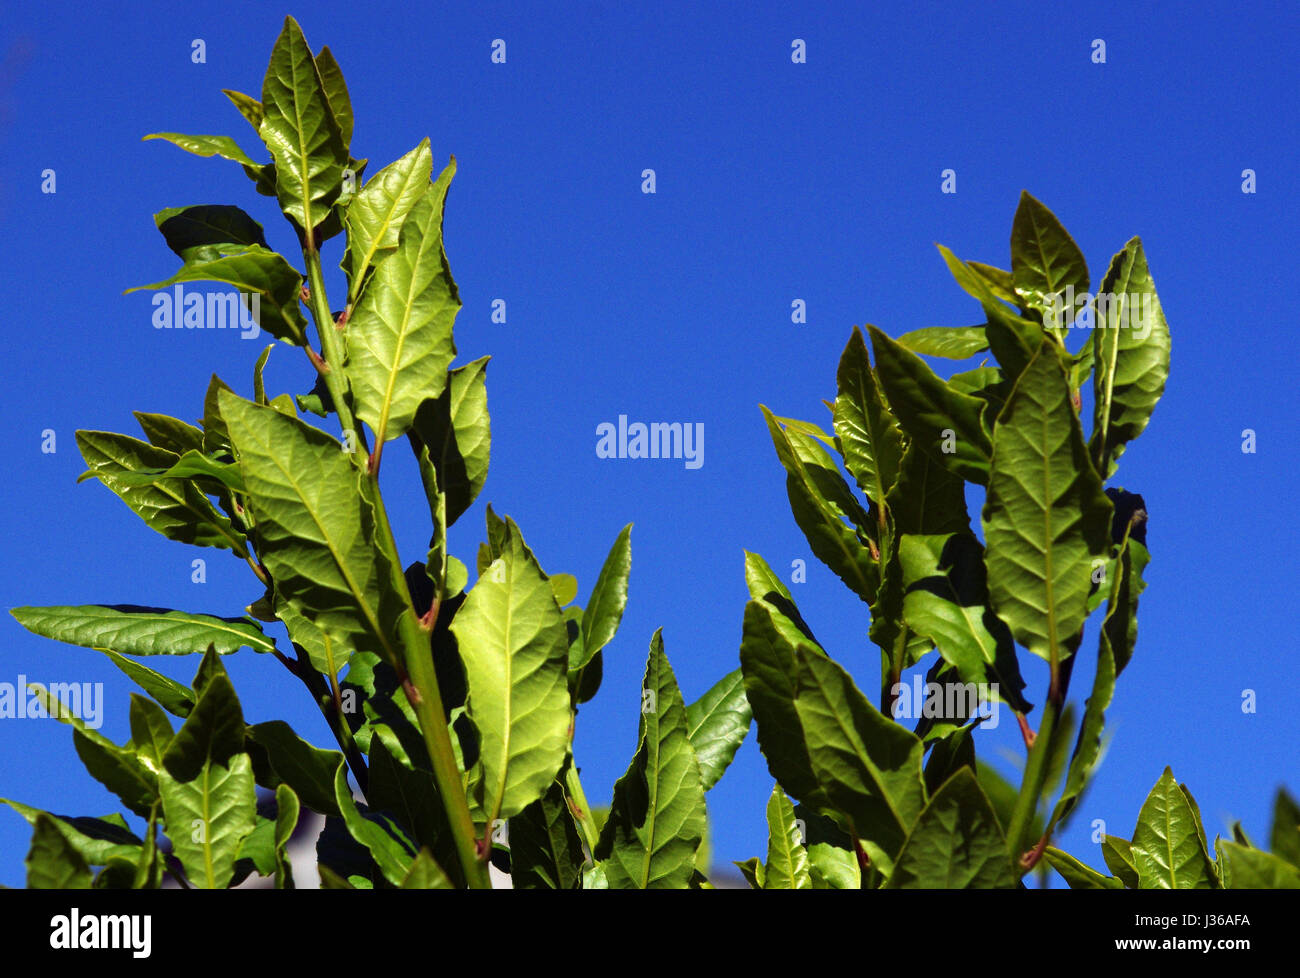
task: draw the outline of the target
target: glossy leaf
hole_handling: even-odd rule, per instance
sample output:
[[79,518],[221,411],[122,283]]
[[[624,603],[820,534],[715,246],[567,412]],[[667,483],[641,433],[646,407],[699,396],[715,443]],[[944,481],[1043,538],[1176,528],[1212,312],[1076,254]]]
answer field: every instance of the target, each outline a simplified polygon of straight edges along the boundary
[[228,654],[246,646],[256,652],[273,652],[276,646],[252,621],[130,605],[16,607],[10,612],[25,628],[39,635],[71,644],[131,655],[168,655],[202,653],[211,645],[220,654]]
[[1107,866],[1115,876],[1119,878],[1127,888],[1138,889],[1140,882],[1129,841],[1118,837],[1107,835],[1102,839],[1102,853]]
[[1246,847],[1233,842],[1220,842],[1218,846],[1221,854],[1220,859],[1223,865],[1224,885],[1229,889],[1300,889],[1300,869],[1275,854]]
[[399,661],[394,603],[390,594],[394,587],[371,542],[375,537],[370,509],[363,505],[359,482],[364,477],[348,459],[339,443],[317,428],[222,391],[219,405],[237,452],[260,543],[259,556],[273,577],[279,594],[349,653],[358,649],[374,652],[390,663]]
[[962,683],[996,684],[997,694],[1014,709],[1025,714],[1031,708],[1022,695],[1025,683],[1021,677],[1010,630],[989,610],[982,548],[974,535],[968,532],[943,535],[908,535],[903,537],[899,550],[904,573],[905,595],[902,607],[909,626],[935,644],[946,662],[955,667]]
[[1167,768],[1143,804],[1131,845],[1132,857],[1143,889],[1210,889],[1212,872],[1205,853],[1205,840],[1200,835],[1196,817],[1187,799],[1175,781],[1171,769]]
[[654,632],[644,681],[637,750],[627,772],[616,782],[612,807],[593,856],[604,866],[607,885],[612,889],[686,888],[693,877],[697,852],[706,832],[705,794],[689,733],[686,711],[673,671],[664,652],[661,632]]
[[34,826],[38,817],[43,816],[53,824],[73,848],[91,866],[106,865],[110,859],[120,858],[135,859],[144,843],[129,830],[124,818],[119,814],[98,818],[55,815],[9,799],[0,799],[0,803],[6,804]]
[[191,886],[203,889],[223,889],[231,882],[242,841],[256,827],[256,792],[251,764],[247,754],[239,753],[230,756],[225,764],[208,761],[187,780],[177,779],[165,769],[159,779],[165,822],[174,853],[184,867]]
[[30,849],[25,860],[27,871],[27,886],[31,889],[56,889],[63,890],[90,889],[92,882],[91,872],[83,857],[65,837],[50,817],[42,813],[36,817]]
[[[127,293],[139,291],[159,291],[180,283],[200,281],[218,282],[233,286],[239,291],[241,308],[249,310],[251,297],[257,297],[257,307],[252,317],[261,329],[290,344],[306,346],[306,322],[299,304],[303,277],[280,254],[256,244],[244,245],[231,244],[213,247],[192,258],[168,279],[126,289]],[[204,327],[234,329],[242,324],[229,304],[208,295],[205,308],[215,311],[208,316]],[[174,325],[181,325],[184,309],[173,309]]]
[[1010,888],[1017,884],[1006,857],[1006,842],[1000,825],[973,772],[963,767],[943,785],[920,814],[895,862],[888,883],[889,888],[957,889],[962,888]]
[[379,258],[397,247],[401,227],[413,205],[423,197],[430,183],[432,162],[429,143],[426,138],[417,147],[377,173],[359,190],[348,205],[345,223],[348,231],[348,247],[342,264],[349,277],[349,302],[355,302],[361,291],[367,268],[378,263]]
[[746,696],[742,670],[736,669],[721,679],[702,696],[687,707],[688,735],[697,757],[704,789],[708,791],[715,785],[730,764],[747,734],[752,721],[752,710]]
[[329,46],[324,46],[315,58],[316,65],[330,110],[338,126],[345,149],[351,142],[354,126],[354,116],[348,91],[340,68]]
[[144,136],[143,140],[163,139],[197,156],[206,157],[218,156],[254,169],[259,169],[261,165],[249,158],[231,137],[211,135],[191,135],[169,132],[160,132]]
[[264,750],[275,776],[294,791],[295,797],[312,810],[328,816],[340,816],[333,790],[334,773],[344,758],[338,751],[319,749],[298,737],[289,725],[282,721],[268,721],[247,727],[246,736]]
[[581,629],[582,643],[579,648],[580,656],[570,659],[570,669],[580,669],[586,666],[598,652],[612,641],[620,625],[627,602],[631,559],[630,535],[633,524],[627,524],[618,534],[604,562],[582,616]]
[[489,820],[513,817],[544,794],[565,762],[571,713],[567,682],[568,642],[563,616],[555,601],[550,584],[513,522],[502,552],[475,585],[451,625],[464,666],[468,689],[468,713],[479,733],[482,776],[478,786],[481,804]]
[[276,812],[274,828],[275,878],[276,889],[294,889],[294,884],[291,865],[287,852],[288,845],[297,826],[300,812],[299,801],[293,790],[286,784],[280,784],[276,790]]
[[1051,340],[1046,340],[1020,377],[994,432],[993,462],[983,516],[989,593],[995,613],[1007,624],[1016,640],[1032,652],[1054,663],[1067,656],[1083,625],[1091,582],[1092,559],[1108,555],[1111,507],[1088,460],[1078,420],[1072,408],[1065,377]]
[[166,470],[179,460],[173,453],[128,436],[109,432],[76,431],[77,445],[90,471],[148,525],[167,538],[178,542],[227,549],[241,556],[248,554],[243,535],[233,527],[229,519],[219,513],[201,490],[189,479],[168,479],[143,485],[132,485],[118,477],[143,470]]
[[988,349],[988,339],[983,325],[962,327],[929,327],[910,331],[899,336],[896,341],[902,347],[916,354],[958,360],[966,359]]
[[297,23],[288,16],[274,46],[262,90],[263,120],[258,133],[274,157],[277,196],[283,211],[304,232],[310,232],[325,220],[341,189],[342,175],[349,162],[346,144],[331,108],[314,57]]
[[222,89],[222,91],[255,131],[259,131],[264,115],[262,105],[260,101],[244,93],[228,89]]
[[1067,287],[1072,287],[1075,295],[1080,296],[1088,292],[1090,281],[1085,259],[1080,249],[1052,212],[1038,200],[1026,192],[1022,192],[1014,220],[1011,239],[1012,282],[1021,304],[1038,311],[1047,327],[1063,335],[1074,316],[1066,311],[1063,321],[1057,323],[1051,296],[1059,295],[1064,303]]
[[167,208],[154,215],[155,222],[170,248],[186,263],[207,261],[218,258],[223,250],[253,246],[268,249],[263,227],[240,208],[229,205],[198,205],[187,207]]
[[444,254],[441,229],[447,191],[455,169],[453,162],[413,206],[401,226],[397,248],[379,264],[357,302],[346,332],[348,372],[355,399],[357,415],[371,427],[378,443],[398,437],[410,429],[418,408],[426,399],[439,397],[447,381],[447,370],[456,353],[452,335],[454,319],[461,303]]
[[150,443],[178,455],[183,454],[187,451],[203,451],[203,430],[181,420],[160,414],[136,411],[132,412]]
[[1287,860],[1300,870],[1300,805],[1283,789],[1279,789],[1275,799],[1270,837],[1270,846],[1273,853]]
[[1108,479],[1115,471],[1115,463],[1128,443],[1143,432],[1165,387],[1169,371],[1170,334],[1139,238],[1134,238],[1113,258],[1098,295],[1109,298],[1108,302],[1098,302],[1092,340],[1094,352],[1094,427],[1089,449],[1098,470]]
[[810,865],[793,806],[778,784],[774,789],[767,806],[768,840],[767,858],[764,867],[762,889],[813,889]]
[[557,780],[550,785],[545,794],[509,821],[509,831],[512,887],[516,888],[575,889],[579,883],[585,858],[580,837],[561,782]]
[[935,375],[924,362],[873,326],[869,326],[875,356],[877,377],[901,426],[920,447],[953,472],[972,482],[988,484],[991,443],[980,419],[986,403],[982,399],[952,389]]
[[859,330],[855,327],[840,360],[837,372],[837,392],[833,412],[835,433],[846,467],[868,499],[880,506],[897,479],[903,452],[903,437],[896,420],[885,403],[872,372],[865,343]]
[[417,854],[417,850],[402,830],[392,819],[359,806],[353,798],[346,776],[346,765],[340,763],[335,775],[334,788],[336,801],[349,834],[366,849],[387,881],[395,886],[402,885]]
[[453,885],[446,873],[433,858],[428,849],[421,849],[399,886],[403,889],[454,889]]
[[1122,880],[1114,876],[1106,876],[1086,865],[1074,857],[1052,846],[1048,846],[1044,851],[1044,856],[1047,861],[1066,881],[1072,889],[1124,889],[1125,885]]
[[830,457],[812,438],[782,426],[780,420],[762,407],[777,454],[787,473],[787,490],[794,517],[815,555],[867,604],[873,602],[879,585],[879,569],[868,548],[870,522]]
[[[442,517],[443,525],[449,527],[469,508],[485,484],[490,460],[490,429],[485,378],[488,357],[484,357],[450,371],[446,385],[438,396],[424,400],[417,409],[408,435],[422,470],[426,491],[432,501],[435,490],[445,494],[445,513]],[[423,468],[432,464],[437,481],[430,479]]]

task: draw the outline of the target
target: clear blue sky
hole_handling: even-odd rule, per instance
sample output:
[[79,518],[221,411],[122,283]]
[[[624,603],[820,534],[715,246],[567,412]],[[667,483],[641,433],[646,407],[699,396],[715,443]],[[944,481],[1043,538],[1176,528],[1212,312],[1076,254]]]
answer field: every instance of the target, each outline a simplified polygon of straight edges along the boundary
[[[445,224],[446,249],[464,302],[455,333],[461,362],[491,353],[492,468],[484,495],[452,531],[453,550],[472,565],[487,501],[516,519],[547,570],[576,574],[584,601],[618,528],[634,521],[630,609],[606,660],[604,689],[581,713],[577,745],[588,796],[605,801],[635,747],[637,691],[652,630],[659,627],[688,700],[736,665],[745,592],[741,549],[759,551],[779,570],[806,558],[810,576],[793,593],[822,642],[872,690],[878,665],[864,606],[813,559],[788,510],[783,477],[757,406],[822,422],[838,356],[853,325],[870,321],[889,332],[982,321],[933,248],[1006,267],[1011,216],[1022,188],[1051,206],[1084,249],[1097,284],[1112,253],[1140,234],[1172,331],[1172,378],[1147,432],[1123,458],[1119,482],[1147,498],[1151,554],[1137,650],[1108,717],[1115,738],[1092,791],[1062,845],[1101,866],[1087,822],[1128,837],[1142,800],[1167,763],[1197,796],[1212,836],[1239,818],[1258,841],[1280,780],[1299,788],[1294,588],[1297,402],[1291,368],[1297,252],[1297,67],[1288,5],[1093,5],[1046,10],[1041,4],[794,5],[596,4],[359,5],[328,1],[289,11],[277,4],[10,4],[0,38],[0,202],[8,343],[0,364],[0,444],[10,467],[0,519],[6,545],[0,604],[141,603],[235,615],[261,591],[236,559],[163,541],[97,482],[81,483],[75,428],[136,432],[132,408],[195,419],[211,371],[247,395],[260,339],[151,328],[149,294],[121,294],[176,268],[150,216],[166,206],[233,202],[263,222],[272,246],[294,255],[286,224],[235,165],[139,138],[157,130],[234,135],[258,159],[265,154],[220,88],[257,93],[283,14],[295,13],[314,47],[329,43],[347,76],[357,117],[353,150],[379,168],[429,136],[437,164],[458,158]],[[49,720],[0,722],[0,794],[67,814],[101,814],[119,807],[77,764],[68,729]],[[3,616],[0,678],[106,683],[106,734],[126,740],[128,682],[100,654],[35,638]],[[709,800],[718,861],[764,852],[763,810],[771,782],[752,736]],[[705,463],[597,459],[595,427],[623,413],[632,420],[703,422]],[[313,706],[273,659],[243,652],[227,660],[250,722],[282,717],[322,746],[331,741]],[[412,463],[386,452],[385,491],[408,560],[427,542],[425,502]],[[28,827],[0,811],[0,883],[21,885]],[[269,391],[305,391],[311,371],[302,354],[281,344],[267,369]],[[999,764],[1018,742],[1011,722],[977,740],[981,754]],[[1081,702],[1095,658],[1093,627],[1074,684]],[[176,658],[160,667],[187,682],[198,661]],[[1031,699],[1041,704],[1045,670],[1028,664]],[[189,583],[193,558],[208,558],[208,583]],[[956,170],[958,193],[940,194],[940,171]],[[640,193],[642,169],[657,171],[657,195]],[[790,323],[793,299],[807,300],[808,324]],[[807,40],[807,64],[791,63],[792,39]],[[1242,690],[1257,690],[1258,713],[1242,714]],[[1092,39],[1106,41],[1107,64],[1090,62]],[[507,300],[508,323],[490,322],[495,298]],[[494,38],[507,41],[506,64],[489,61]],[[191,63],[192,39],[205,40],[207,64]],[[57,432],[57,454],[40,453],[45,428]],[[1240,191],[1245,168],[1257,171],[1258,193]],[[57,172],[57,193],[40,193],[45,168]],[[1258,453],[1242,454],[1245,428],[1257,431]]]

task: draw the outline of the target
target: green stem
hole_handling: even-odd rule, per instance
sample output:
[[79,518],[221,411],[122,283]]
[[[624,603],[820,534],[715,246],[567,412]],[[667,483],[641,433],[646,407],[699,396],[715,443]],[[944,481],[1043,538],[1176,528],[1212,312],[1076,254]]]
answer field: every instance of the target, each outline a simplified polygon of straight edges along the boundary
[[[476,832],[469,810],[459,767],[452,748],[448,726],[431,655],[416,654],[407,658],[408,674],[404,679],[403,686],[419,721],[432,765],[436,785],[450,823],[462,869],[470,888],[491,888],[486,862],[480,856]],[[421,629],[413,615],[403,615],[401,619],[404,643],[410,649],[410,643],[419,640],[428,648],[428,633]]]
[[565,785],[571,809],[582,829],[594,861],[598,835],[591,809],[581,784],[578,771],[571,754],[565,774]]
[[1039,728],[1029,753],[1020,790],[1007,832],[1007,839],[1014,873],[1018,879],[1026,871],[1020,860],[1027,849],[1032,821],[1037,809],[1047,776],[1047,762],[1059,727],[1060,703],[1050,694],[1045,704]]
[[[419,721],[433,768],[435,782],[448,817],[466,881],[471,888],[491,888],[486,860],[480,856],[476,833],[452,745],[429,645],[429,633],[422,628],[413,614],[402,614],[398,620],[403,687]],[[353,454],[354,461],[367,454],[365,433],[359,429],[352,414],[343,364],[342,340],[330,313],[319,254],[314,248],[304,248],[311,312],[316,324],[327,370],[323,375],[344,432],[351,431],[359,451]],[[372,471],[370,479],[380,547],[393,567],[393,585],[411,608],[411,600],[377,480]]]

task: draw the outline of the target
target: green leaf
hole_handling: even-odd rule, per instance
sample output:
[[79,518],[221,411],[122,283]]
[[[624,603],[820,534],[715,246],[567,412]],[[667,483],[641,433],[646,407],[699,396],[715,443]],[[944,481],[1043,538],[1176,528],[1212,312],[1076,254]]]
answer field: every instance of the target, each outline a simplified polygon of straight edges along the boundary
[[[438,396],[424,400],[417,408],[408,437],[421,466],[426,492],[432,504],[435,492],[440,491],[446,495],[444,526],[449,527],[469,508],[483,487],[487,476],[490,456],[490,426],[485,379],[488,356],[449,371],[447,383]],[[424,465],[432,465],[437,480],[430,479],[424,469]]]
[[280,784],[276,790],[276,811],[274,837],[276,871],[275,880],[277,889],[294,889],[291,865],[287,855],[287,847],[297,826],[300,811],[299,800],[293,790],[286,784]]
[[1170,768],[1166,769],[1142,806],[1131,845],[1132,857],[1143,889],[1163,888],[1172,889],[1212,889],[1212,871],[1207,859],[1204,839],[1200,834],[1195,813],[1174,779]]
[[409,431],[421,403],[442,393],[447,380],[447,369],[455,355],[453,323],[461,304],[443,249],[442,224],[447,191],[456,167],[453,161],[412,207],[401,227],[397,248],[379,264],[359,298],[346,330],[348,374],[356,402],[356,414],[373,429],[377,445]]
[[1250,848],[1231,842],[1219,842],[1225,887],[1231,889],[1300,889],[1300,870],[1277,855]]
[[[216,494],[223,488],[243,493],[244,488],[237,464],[220,462],[198,451],[190,450],[183,454],[169,466],[120,472],[113,475],[114,484],[120,487],[156,486],[180,479],[191,479],[202,492]],[[90,470],[82,475],[79,481],[96,476],[95,470]]]
[[341,70],[329,46],[324,46],[315,58],[316,65],[329,108],[338,126],[345,149],[351,142],[354,126],[354,117],[349,95]]
[[577,579],[573,575],[565,573],[555,573],[548,576],[557,605],[562,608],[570,604],[576,598],[578,585]]
[[764,867],[762,889],[812,889],[813,885],[808,855],[803,842],[801,830],[792,804],[778,783],[767,804],[768,839],[767,859]]
[[1044,851],[1044,855],[1048,862],[1066,881],[1072,889],[1125,889],[1125,884],[1120,878],[1101,874],[1072,856],[1052,846],[1047,846]]
[[173,851],[183,866],[191,886],[204,889],[224,889],[232,880],[240,847],[244,839],[256,826],[256,791],[251,763],[248,754],[235,753],[223,764],[208,760],[187,780],[177,779],[166,768],[160,773],[159,784],[167,833],[173,844]]
[[447,875],[433,858],[428,849],[421,849],[400,885],[401,889],[453,889],[454,887]]
[[744,862],[738,861],[733,862],[749,885],[751,889],[760,890],[764,888],[764,867],[762,861],[757,857],[752,857]]
[[342,649],[370,651],[392,664],[400,660],[396,643],[398,614],[412,614],[408,606],[399,610],[395,584],[373,543],[376,537],[372,513],[361,493],[362,472],[349,461],[340,444],[324,432],[293,418],[225,392],[220,395],[220,409],[237,452],[259,540],[259,556],[276,582],[277,593]]
[[256,170],[262,167],[257,163],[247,156],[231,137],[212,135],[190,135],[168,132],[160,132],[144,136],[143,141],[163,139],[197,156],[204,157],[218,156]]
[[[387,723],[375,722],[369,745],[369,783],[366,794],[372,810],[392,815],[415,844],[427,847],[439,865],[449,867],[452,880],[457,886],[464,883],[450,823],[438,795],[423,746],[418,751],[408,752],[396,732]],[[419,754],[421,767],[416,767],[409,758],[408,753]]]
[[[275,644],[248,618],[220,618],[208,615],[130,605],[84,605],[74,606],[17,607],[10,612],[29,631],[59,641],[112,653],[131,655],[173,655],[202,653],[214,645],[218,654],[230,654],[245,646],[256,652],[274,652]],[[181,694],[165,683],[154,683],[179,703]],[[119,662],[133,679],[142,680]],[[154,695],[155,690],[146,685],[146,689]]]
[[928,327],[907,332],[898,337],[896,342],[904,348],[916,354],[956,360],[966,359],[989,348],[984,325],[962,327]]
[[1088,459],[1065,377],[1053,341],[1045,339],[1036,355],[1020,377],[995,430],[992,466],[983,516],[989,594],[994,612],[1007,624],[1018,643],[1054,664],[1067,656],[1082,629],[1091,582],[1092,560],[1109,555],[1111,506]]
[[[299,304],[303,277],[278,253],[256,244],[244,245],[231,244],[211,247],[195,253],[179,270],[167,279],[126,289],[126,293],[146,290],[155,292],[180,283],[196,281],[212,281],[234,286],[239,291],[241,303],[246,310],[254,297],[258,301],[253,317],[261,329],[292,345],[307,346],[306,323]],[[213,312],[207,317],[206,328],[236,328],[240,321],[227,303],[209,296],[205,307]],[[178,326],[182,322],[183,309],[173,309],[173,324]]]
[[704,790],[708,791],[716,784],[730,764],[749,731],[753,714],[746,695],[742,670],[736,669],[722,678],[696,701],[687,706],[688,736],[696,754]]
[[1279,788],[1275,800],[1273,818],[1270,837],[1270,848],[1274,854],[1287,860],[1300,870],[1300,807],[1284,788]]
[[1150,560],[1150,555],[1145,546],[1129,535],[1119,556],[1115,572],[1118,579],[1118,589],[1112,592],[1107,612],[1102,627],[1115,659],[1115,670],[1117,677],[1131,660],[1137,638],[1137,609],[1139,596],[1145,588],[1143,573]]
[[295,797],[312,810],[328,816],[340,816],[333,790],[334,773],[344,757],[338,752],[320,749],[303,740],[284,721],[270,721],[248,726],[246,736],[265,751],[274,774],[294,791]]
[[430,183],[432,162],[429,142],[426,138],[417,147],[377,173],[356,194],[348,205],[345,223],[348,231],[348,247],[342,264],[349,277],[349,301],[354,303],[361,292],[367,268],[378,263],[381,256],[397,248],[400,230],[413,205],[423,197]]
[[978,888],[1011,888],[1017,884],[1006,857],[1006,842],[998,818],[970,768],[962,768],[946,782],[928,803],[917,819],[897,857],[887,885],[891,888],[953,889]]
[[133,692],[130,696],[129,720],[131,732],[131,740],[137,754],[149,769],[156,774],[162,765],[162,759],[174,736],[175,732],[163,708],[156,703]]
[[274,46],[262,89],[263,119],[259,133],[275,160],[277,198],[285,214],[306,234],[324,221],[341,191],[342,174],[349,162],[348,150],[311,51],[295,19],[286,17],[284,27]]
[[995,298],[1014,305],[1020,303],[1015,293],[1012,272],[975,261],[969,261],[964,264],[979,277]]
[[814,772],[795,703],[798,690],[798,657],[802,654],[825,655],[824,651],[769,601],[751,600],[745,608],[740,651],[741,668],[746,692],[757,724],[757,739],[771,774],[791,795],[817,810],[831,808],[830,803]]
[[547,579],[513,522],[508,522],[509,534],[503,550],[472,589],[451,625],[463,661],[468,688],[468,712],[480,736],[482,776],[478,786],[484,811],[491,820],[512,817],[544,794],[565,762],[571,713],[567,681],[568,645],[565,623]]
[[907,447],[902,457],[897,480],[886,497],[886,508],[893,518],[895,539],[908,534],[943,534],[968,532],[969,516],[966,509],[964,480],[940,463],[914,440]]
[[261,102],[246,94],[234,90],[222,89],[222,91],[250,124],[255,131],[259,131],[263,118],[263,110]]
[[124,818],[118,813],[101,818],[64,816],[51,814],[13,800],[0,798],[0,802],[8,805],[34,827],[39,816],[44,816],[61,832],[71,847],[91,866],[106,865],[110,859],[118,858],[135,859],[140,852],[143,842],[129,830]]
[[1094,382],[1094,429],[1088,448],[1099,472],[1109,479],[1125,446],[1143,432],[1165,387],[1169,372],[1170,334],[1139,238],[1135,237],[1112,260],[1098,296],[1110,298],[1098,301],[1092,339],[1095,363]]
[[566,798],[563,784],[558,779],[550,785],[545,794],[509,821],[509,831],[512,887],[520,889],[537,888],[568,890],[576,888],[580,881],[585,858],[580,837]]
[[161,759],[163,767],[170,776],[180,782],[193,781],[211,764],[227,766],[234,756],[243,752],[245,732],[242,710],[230,679],[217,660],[208,654],[204,663],[216,663],[216,669],[203,686],[193,710],[172,739]]
[[1139,877],[1132,853],[1130,842],[1119,837],[1105,835],[1102,842],[1102,853],[1107,866],[1115,876],[1119,878],[1128,889],[1139,889]]
[[937,377],[924,362],[873,326],[869,326],[875,356],[877,377],[901,426],[920,447],[951,471],[967,480],[983,485],[988,483],[991,448],[990,441],[980,418],[986,403],[979,398],[954,390]]
[[187,207],[167,208],[154,215],[155,222],[170,249],[186,263],[208,261],[218,258],[223,250],[253,246],[268,249],[263,227],[240,208],[229,205],[199,205]]
[[227,453],[231,451],[228,429],[220,411],[219,400],[222,391],[233,393],[232,389],[214,373],[211,377],[204,399],[203,432],[203,450],[209,454]]
[[336,772],[334,786],[336,801],[350,835],[368,851],[383,875],[393,886],[401,886],[417,853],[413,845],[398,825],[386,816],[368,811],[363,812],[354,800],[347,782],[346,765],[341,763]]
[[852,494],[829,455],[810,437],[789,428],[782,428],[781,421],[761,405],[779,458],[787,473],[787,490],[794,518],[807,539],[814,554],[866,603],[873,603],[879,586],[880,572],[869,548],[872,522]]
[[582,644],[579,648],[580,653],[576,661],[570,660],[570,669],[582,669],[611,641],[617,632],[627,603],[631,558],[630,534],[633,525],[629,523],[618,534],[604,562],[582,616],[581,628]]
[[797,682],[796,708],[814,775],[825,793],[831,808],[847,816],[859,837],[878,846],[888,855],[894,855],[925,804],[926,794],[922,770],[923,744],[914,734],[883,716],[856,687],[848,673],[828,657],[801,649],[796,652]]
[[187,451],[203,451],[203,430],[178,419],[160,414],[135,411],[133,413],[150,443],[179,455],[183,454]]
[[242,557],[248,556],[243,535],[233,527],[229,519],[219,514],[200,488],[187,479],[169,479],[134,487],[118,477],[142,470],[168,469],[179,460],[173,453],[128,436],[109,432],[78,430],[76,436],[78,447],[91,473],[98,478],[147,524],[168,539],[183,543],[227,549]]
[[1026,714],[1031,708],[1022,695],[1025,683],[1020,673],[1010,630],[989,610],[982,547],[970,531],[943,535],[905,535],[899,545],[906,591],[902,606],[908,625],[938,647],[942,657],[956,669],[962,683],[996,684],[996,693],[1015,710]]
[[1023,305],[1039,312],[1048,328],[1063,337],[1073,318],[1072,311],[1065,313],[1063,321],[1056,321],[1052,297],[1059,295],[1063,303],[1067,287],[1073,287],[1076,297],[1088,292],[1090,281],[1086,261],[1080,249],[1052,212],[1037,199],[1023,190],[1013,223],[1011,242],[1012,284]]
[[694,874],[696,857],[706,830],[705,798],[698,765],[690,740],[686,710],[676,680],[663,648],[661,631],[654,632],[643,685],[637,750],[627,772],[615,784],[612,810],[601,832],[594,857],[604,865],[609,889],[679,889],[688,886]]
[[25,860],[27,871],[27,886],[31,889],[57,889],[61,890],[90,889],[92,882],[91,872],[84,858],[65,837],[53,820],[47,815],[42,813],[36,816],[30,849]]
[[744,550],[746,586],[752,600],[769,600],[773,592],[793,605],[793,599],[786,585],[772,570],[760,555]]
[[860,331],[855,327],[839,362],[837,373],[837,392],[833,412],[835,433],[846,467],[868,499],[880,505],[897,480],[903,453],[903,437],[896,420],[885,403],[872,373],[865,344]]

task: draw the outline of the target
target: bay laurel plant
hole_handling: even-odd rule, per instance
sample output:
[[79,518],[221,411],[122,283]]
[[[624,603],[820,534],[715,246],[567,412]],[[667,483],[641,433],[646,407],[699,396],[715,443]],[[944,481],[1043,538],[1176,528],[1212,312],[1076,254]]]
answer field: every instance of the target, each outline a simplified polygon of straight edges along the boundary
[[[15,608],[15,618],[34,633],[101,652],[143,689],[129,698],[130,739],[120,745],[87,725],[46,689],[32,689],[48,713],[70,723],[76,752],[90,773],[118,797],[130,816],[69,817],[8,801],[34,828],[26,865],[30,888],[229,888],[256,874],[293,887],[286,847],[304,808],[325,817],[316,849],[322,885],[340,888],[487,888],[493,862],[524,888],[704,887],[705,792],[720,779],[752,723],[739,668],[690,706],[684,702],[658,632],[652,637],[639,714],[639,746],[606,811],[588,803],[573,754],[576,712],[601,686],[602,655],[619,628],[628,595],[632,526],[619,533],[583,608],[572,575],[546,573],[514,521],[487,508],[486,536],[470,569],[447,550],[447,530],[473,503],[486,481],[490,449],[485,357],[454,367],[453,321],[461,305],[442,242],[443,213],[456,160],[436,173],[428,140],[363,181],[369,161],[352,156],[353,113],[343,75],[328,47],[314,53],[291,17],[274,45],[260,97],[224,92],[264,144],[271,161],[259,163],[229,137],[162,132],[148,137],[240,165],[258,193],[274,199],[298,238],[302,266],[269,248],[260,224],[237,206],[203,204],[160,211],[154,220],[182,267],[145,290],[204,280],[234,286],[274,342],[253,366],[250,398],[213,375],[198,425],[157,413],[135,413],[145,438],[101,431],[76,432],[88,472],[166,539],[225,551],[248,568],[251,600],[241,617],[117,604]],[[330,750],[309,743],[282,720],[247,724],[222,657],[248,649],[306,688],[337,741]],[[432,529],[413,562],[404,562],[389,521],[379,476],[385,447],[403,436],[418,465]],[[269,353],[282,345],[302,351],[317,381],[306,395],[269,394],[262,377]],[[145,664],[152,656],[195,655],[195,678],[187,687]],[[332,303],[326,289],[322,247],[339,236],[344,288]],[[279,623],[289,636],[283,648],[266,627]]]
[[[1300,885],[1300,810],[1284,790],[1276,800],[1271,853],[1253,848],[1240,830],[1210,850],[1195,800],[1167,769],[1144,803],[1132,838],[1104,837],[1105,875],[1050,844],[1077,808],[1101,757],[1104,721],[1117,681],[1135,652],[1138,606],[1148,561],[1145,499],[1116,484],[1119,459],[1147,426],[1169,374],[1170,336],[1140,239],[1134,237],[1112,258],[1095,297],[1083,253],[1051,211],[1026,192],[1021,197],[1011,231],[1010,270],[961,259],[939,246],[949,271],[982,310],[980,326],[922,328],[894,339],[874,327],[853,331],[838,366],[830,429],[762,410],[786,478],[790,508],[812,551],[869,610],[869,640],[879,651],[878,707],[818,642],[787,588],[759,555],[745,554],[748,591],[739,658],[762,752],[777,783],[768,805],[768,857],[737,864],[756,888],[877,887],[1013,887],[1050,864],[1075,888],[1244,888]],[[1018,787],[976,757],[975,734],[997,709],[1015,714],[1027,753]],[[1067,696],[1089,619],[1098,656],[1080,722]],[[1019,650],[1046,662],[1047,682],[1039,708],[1029,701]],[[965,361],[981,354],[979,365],[941,380],[921,356]],[[977,533],[965,501],[968,482],[984,493]],[[1074,354],[1066,341],[1082,332],[1087,338]],[[926,682],[902,681],[913,668]]]

